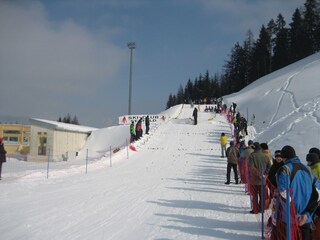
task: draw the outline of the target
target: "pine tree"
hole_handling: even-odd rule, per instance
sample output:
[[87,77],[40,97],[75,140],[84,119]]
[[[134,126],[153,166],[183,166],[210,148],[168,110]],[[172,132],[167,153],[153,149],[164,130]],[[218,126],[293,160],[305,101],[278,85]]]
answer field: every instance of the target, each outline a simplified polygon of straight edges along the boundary
[[67,123],[71,123],[71,116],[68,112],[67,116],[64,117],[62,121],[62,122]]
[[201,73],[193,82],[189,79],[187,84],[184,88],[180,86],[177,96],[170,94],[167,106],[170,104],[174,105],[181,101],[181,96],[184,95],[184,100],[202,100],[206,97],[210,98],[214,98],[238,91],[259,78],[276,70],[284,67],[291,63],[299,60],[312,54],[320,49],[320,0],[306,0],[304,7],[303,14],[300,14],[302,10],[296,9],[292,16],[292,21],[287,29],[286,22],[280,13],[275,22],[272,18],[267,25],[267,29],[263,24],[260,30],[259,37],[256,42],[250,29],[246,34],[246,38],[242,46],[238,43],[232,48],[229,60],[224,65],[222,74],[217,74],[211,79],[208,69],[203,77]]
[[76,115],[75,114],[71,122],[71,123],[76,125],[80,125],[78,119]]
[[316,21],[315,38],[315,50],[316,52],[320,51],[320,0],[317,0],[316,7]]
[[316,52],[317,46],[320,44],[316,42],[316,38],[317,34],[316,32],[317,28],[317,23],[319,18],[319,14],[317,11],[317,1],[315,0],[306,0],[306,3],[304,4],[305,8],[305,10],[303,14],[304,15],[304,19],[303,24],[306,34],[306,42],[304,43],[306,46],[305,52],[306,56],[307,56]]
[[210,97],[214,98],[217,98],[222,96],[220,84],[220,80],[221,78],[218,73],[216,73],[213,78],[212,78],[210,82],[211,82],[211,88],[212,96]]
[[277,26],[276,22],[272,19],[271,19],[268,24],[267,27],[267,31],[269,35],[270,39],[270,43],[269,47],[270,55],[269,54],[270,59],[269,60],[270,62],[268,71],[269,73],[272,72],[273,67],[273,59],[272,57],[274,53],[273,50],[275,45],[277,30]]
[[175,103],[173,95],[170,93],[166,106],[166,109],[168,109],[173,106],[175,105]]
[[229,94],[230,93],[235,92],[240,90],[245,86],[246,70],[247,69],[245,65],[246,60],[246,56],[244,48],[241,47],[239,43],[237,43],[231,51],[230,60],[226,62],[225,67],[225,76],[226,84],[228,84],[227,90]]
[[201,98],[200,93],[199,83],[198,78],[195,78],[194,85],[194,90],[193,95],[194,93],[193,98],[194,96],[193,100],[196,101],[197,101]]
[[188,103],[189,103],[189,102],[194,100],[193,85],[193,84],[190,78],[189,79],[185,88],[184,94],[185,92],[185,97]]
[[200,100],[203,100],[204,98],[204,83],[202,74],[200,74],[198,79],[197,84],[196,90],[198,93],[198,98],[196,99]]
[[255,42],[253,34],[251,30],[248,30],[245,41],[244,40],[243,47],[245,56],[245,60],[244,64],[246,65],[246,70],[244,80],[244,85],[246,86],[255,80],[256,79],[250,79],[250,73],[252,70],[252,61],[253,51],[255,44]]
[[279,13],[276,23],[275,33],[276,33],[275,41],[273,51],[274,52],[273,57],[273,65],[272,70],[274,71],[284,67],[288,65],[289,63],[289,59],[288,34],[288,29],[285,28],[286,23],[282,15],[280,14]]
[[259,37],[256,42],[254,49],[253,48],[252,60],[251,60],[253,64],[250,77],[255,80],[269,73],[270,71],[271,47],[271,39],[269,34],[267,30],[263,24],[262,27],[260,31]]
[[185,98],[184,95],[184,91],[182,86],[180,83],[179,89],[177,93],[177,99],[176,97],[177,104],[181,104],[184,103]]
[[306,39],[306,35],[303,24],[303,20],[299,9],[296,9],[292,17],[292,22],[290,23],[289,36],[289,59],[290,63],[297,61],[305,57],[306,55],[305,45]]
[[210,81],[209,71],[207,70],[203,78],[203,98],[211,98],[211,94]]
[[230,93],[229,86],[229,85],[226,79],[226,74],[223,74],[220,79],[220,85],[221,93],[222,97],[224,95],[226,95]]

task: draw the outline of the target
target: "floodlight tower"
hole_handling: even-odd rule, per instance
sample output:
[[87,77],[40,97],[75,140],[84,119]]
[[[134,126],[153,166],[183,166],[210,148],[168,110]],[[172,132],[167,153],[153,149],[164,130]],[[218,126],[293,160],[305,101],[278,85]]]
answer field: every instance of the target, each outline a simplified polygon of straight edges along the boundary
[[135,42],[131,42],[127,43],[127,45],[130,50],[130,65],[129,82],[129,102],[128,111],[128,115],[131,115],[131,104],[132,88],[132,61],[133,49],[137,48],[136,47],[136,46]]

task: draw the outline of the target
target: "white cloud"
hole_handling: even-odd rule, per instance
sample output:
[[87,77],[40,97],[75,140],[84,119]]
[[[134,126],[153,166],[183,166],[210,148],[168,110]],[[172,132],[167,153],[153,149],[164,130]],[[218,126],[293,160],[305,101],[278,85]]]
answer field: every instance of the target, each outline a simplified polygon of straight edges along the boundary
[[[45,118],[54,120],[67,113],[76,114],[82,123],[88,123],[91,115],[96,115],[99,119],[99,114],[95,114],[93,106],[97,106],[105,94],[100,89],[106,89],[113,85],[118,80],[124,66],[127,67],[127,47],[120,48],[114,45],[107,36],[113,36],[116,30],[105,28],[100,32],[93,33],[70,20],[57,22],[49,21],[43,6],[38,1],[24,2],[20,1],[8,2],[0,1],[0,79],[1,83],[0,92],[0,107],[2,115],[20,116]],[[84,105],[91,105],[90,112]],[[97,124],[97,119],[90,124]]]
[[71,92],[79,94],[91,88],[99,87],[100,82],[112,81],[122,65],[127,59],[126,52],[107,41],[98,37],[71,21],[67,21],[60,23],[53,23],[49,22],[43,8],[39,3],[33,2],[27,7],[18,6],[4,2],[0,2],[0,33],[1,37],[0,46],[0,76],[3,84],[16,86],[21,85],[27,88],[43,91],[50,90],[58,93]]

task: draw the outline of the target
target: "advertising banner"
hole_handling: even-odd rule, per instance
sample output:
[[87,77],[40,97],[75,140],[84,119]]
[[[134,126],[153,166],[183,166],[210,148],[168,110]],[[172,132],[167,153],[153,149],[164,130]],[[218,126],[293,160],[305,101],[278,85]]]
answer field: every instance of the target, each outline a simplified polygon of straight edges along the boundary
[[124,115],[119,117],[119,124],[122,125],[130,125],[132,120],[134,123],[138,122],[141,117],[142,119],[143,123],[146,117],[147,116],[149,116],[150,123],[163,122],[165,122],[167,120],[167,116],[166,115]]

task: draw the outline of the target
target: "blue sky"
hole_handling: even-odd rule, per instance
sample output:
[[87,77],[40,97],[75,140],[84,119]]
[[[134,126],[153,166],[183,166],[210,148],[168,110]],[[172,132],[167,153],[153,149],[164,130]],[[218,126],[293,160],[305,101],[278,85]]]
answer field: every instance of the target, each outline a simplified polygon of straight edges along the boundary
[[166,102],[170,93],[176,93],[180,84],[185,85],[189,78],[193,80],[207,70],[212,75],[217,72],[221,72],[224,63],[236,42],[243,42],[246,32],[251,29],[256,39],[262,25],[281,13],[289,25],[294,10],[304,4],[304,0],[142,0],[78,0],[6,1],[0,0],[0,103],[1,115],[25,116],[55,120],[69,113],[77,116],[81,124],[96,127],[104,127],[115,123],[118,116],[128,113],[129,74],[130,52],[126,42],[135,41],[137,46],[133,54],[133,63],[132,114],[154,114],[165,110]]

